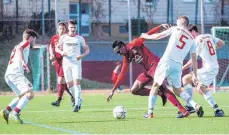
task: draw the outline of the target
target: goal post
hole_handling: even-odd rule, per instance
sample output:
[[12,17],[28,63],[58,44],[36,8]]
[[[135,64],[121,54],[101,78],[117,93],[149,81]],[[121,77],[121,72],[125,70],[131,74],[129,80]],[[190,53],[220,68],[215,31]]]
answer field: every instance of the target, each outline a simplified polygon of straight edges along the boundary
[[31,77],[32,75],[31,81],[33,85],[33,90],[38,91],[42,91],[49,90],[50,88],[50,63],[49,58],[48,45],[44,45],[36,44],[31,50],[30,52],[29,59],[31,71]]
[[229,27],[212,27],[211,32],[213,36],[221,39],[224,41],[225,41],[225,46],[222,48],[217,50],[217,55],[219,66],[219,70],[218,74],[213,83],[213,91],[216,92],[224,91],[229,90],[229,51],[228,53],[229,45]]

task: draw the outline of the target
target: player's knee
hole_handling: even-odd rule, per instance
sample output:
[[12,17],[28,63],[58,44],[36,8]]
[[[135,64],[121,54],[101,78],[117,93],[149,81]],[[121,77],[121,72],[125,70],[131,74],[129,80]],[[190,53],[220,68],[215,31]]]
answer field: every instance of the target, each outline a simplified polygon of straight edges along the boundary
[[58,77],[58,84],[62,84],[66,82],[65,81],[63,77]]
[[27,98],[30,100],[34,98],[34,93],[32,91],[28,91],[26,94]]
[[134,88],[131,88],[131,93],[134,95],[138,95],[138,89]]

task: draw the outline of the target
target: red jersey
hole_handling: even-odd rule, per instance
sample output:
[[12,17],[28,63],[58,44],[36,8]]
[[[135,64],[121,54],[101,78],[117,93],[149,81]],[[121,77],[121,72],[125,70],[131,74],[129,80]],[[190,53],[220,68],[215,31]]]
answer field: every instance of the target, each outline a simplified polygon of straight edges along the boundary
[[[117,89],[121,82],[124,78],[125,73],[128,71],[128,66],[130,62],[135,62],[141,64],[144,68],[144,69],[148,71],[149,70],[153,67],[156,67],[160,59],[160,58],[153,54],[148,48],[144,46],[143,41],[144,43],[144,39],[138,38],[136,38],[133,40],[128,44],[127,45],[127,52],[123,59],[122,68],[120,73],[113,88],[113,89]],[[152,29],[148,32],[146,33],[151,34],[155,33],[160,30],[160,26],[159,26]]]
[[53,50],[55,56],[57,60],[62,60],[62,58],[61,54],[57,53],[55,50],[55,45],[58,43],[59,39],[59,35],[57,34],[53,36],[50,41],[50,44]]

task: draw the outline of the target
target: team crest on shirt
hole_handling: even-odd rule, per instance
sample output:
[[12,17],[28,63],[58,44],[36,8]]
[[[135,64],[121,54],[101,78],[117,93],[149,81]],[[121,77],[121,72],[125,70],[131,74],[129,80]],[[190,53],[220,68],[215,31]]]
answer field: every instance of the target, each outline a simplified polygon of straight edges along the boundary
[[143,58],[138,52],[136,49],[132,49],[133,55],[134,53],[134,58],[132,58],[132,62],[133,61],[137,63],[141,63],[143,59]]

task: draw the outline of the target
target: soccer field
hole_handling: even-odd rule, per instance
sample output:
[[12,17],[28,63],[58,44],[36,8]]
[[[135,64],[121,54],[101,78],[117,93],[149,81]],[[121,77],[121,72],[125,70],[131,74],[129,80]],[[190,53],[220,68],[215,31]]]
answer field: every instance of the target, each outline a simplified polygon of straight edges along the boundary
[[[196,114],[192,114],[190,117],[181,119],[174,118],[177,114],[177,109],[168,102],[166,106],[162,108],[160,96],[158,99],[154,113],[156,118],[148,119],[143,118],[143,114],[147,111],[147,97],[134,96],[126,93],[116,93],[110,103],[106,103],[106,94],[98,93],[92,94],[83,94],[83,99],[84,99],[82,108],[79,113],[73,113],[69,96],[65,96],[60,107],[54,107],[49,104],[57,98],[52,95],[48,96],[36,96],[33,101],[29,103],[22,113],[21,117],[25,122],[25,124],[21,125],[11,120],[8,125],[2,120],[0,120],[0,133],[3,134],[72,134],[81,134],[79,133],[88,134],[229,134],[229,127],[228,129],[229,121],[229,105],[228,101],[229,93],[220,93],[214,94],[216,100],[220,106],[225,112],[226,117],[220,118],[215,118],[213,109],[209,107],[207,103],[200,95],[196,94],[194,95],[194,99],[204,107],[205,114],[203,118],[198,118]],[[124,105],[128,113],[126,119],[122,120],[114,119],[112,114],[112,110],[117,105]],[[0,109],[2,109],[9,103],[13,96],[0,96]]]

